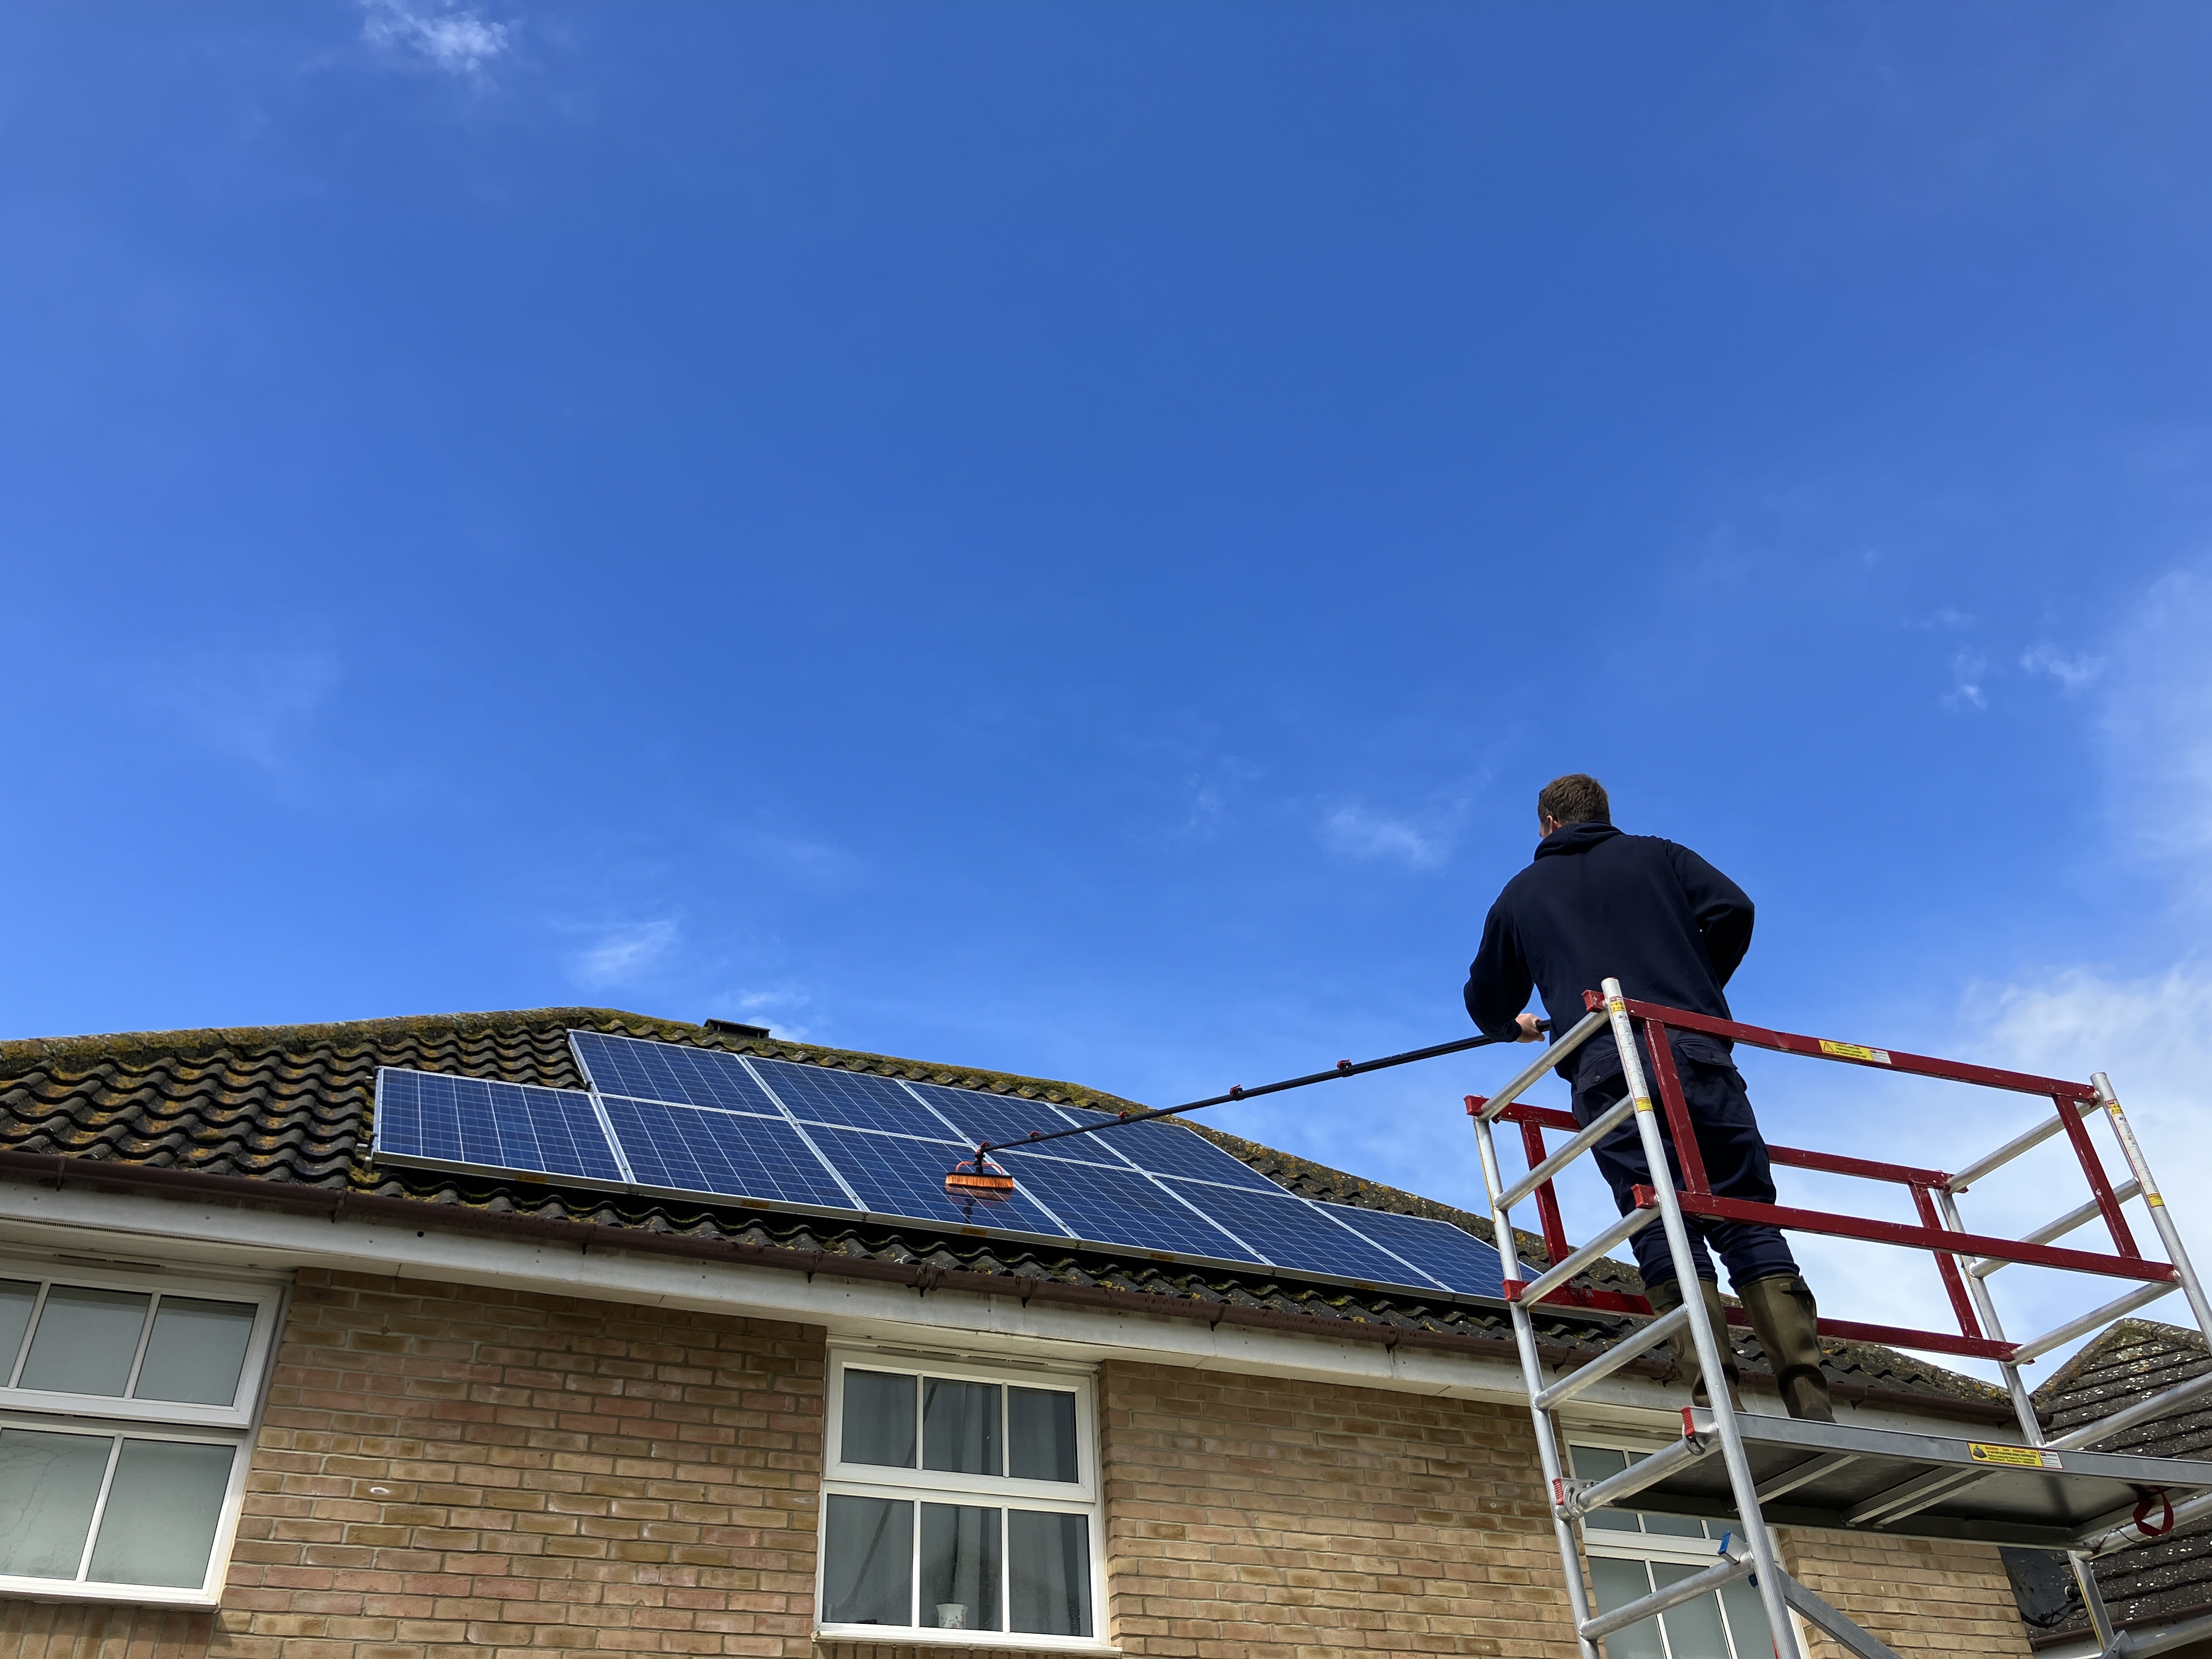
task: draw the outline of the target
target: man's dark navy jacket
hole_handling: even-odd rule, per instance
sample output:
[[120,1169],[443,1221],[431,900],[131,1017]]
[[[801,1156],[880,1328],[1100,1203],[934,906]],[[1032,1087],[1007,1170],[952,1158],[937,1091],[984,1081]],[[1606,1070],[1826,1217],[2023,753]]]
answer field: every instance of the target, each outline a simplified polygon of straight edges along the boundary
[[[1754,907],[1743,890],[1692,850],[1662,838],[1626,835],[1607,823],[1586,822],[1565,826],[1540,842],[1531,866],[1510,880],[1492,908],[1465,991],[1467,1010],[1484,1035],[1510,1039],[1533,986],[1540,992],[1555,1036],[1562,1036],[1585,1015],[1583,993],[1616,977],[1628,997],[1726,1018],[1732,1018],[1723,989],[1749,947]],[[1601,1038],[1587,1043],[1560,1074],[1584,1085],[1620,1069],[1615,1046]]]

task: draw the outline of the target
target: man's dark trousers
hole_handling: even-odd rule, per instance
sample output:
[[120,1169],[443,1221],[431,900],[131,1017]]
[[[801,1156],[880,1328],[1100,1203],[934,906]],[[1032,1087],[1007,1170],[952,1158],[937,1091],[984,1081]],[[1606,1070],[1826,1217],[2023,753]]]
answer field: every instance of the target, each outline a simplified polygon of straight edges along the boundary
[[[1670,1045],[1709,1184],[1716,1195],[1771,1205],[1776,1197],[1767,1153],[1741,1077],[1717,1043],[1695,1036],[1672,1033]],[[1734,1287],[1798,1270],[1780,1230],[1770,1224],[1685,1216],[1700,1279],[1717,1277],[1706,1246],[1720,1256]],[[1593,1154],[1624,1215],[1634,1207],[1633,1187],[1653,1184],[1637,1125],[1632,1119],[1595,1145]],[[1616,1069],[1607,1075],[1579,1080],[1572,1096],[1572,1115],[1585,1127],[1624,1097],[1626,1091],[1622,1074]],[[1634,1236],[1631,1243],[1647,1287],[1677,1277],[1662,1224],[1656,1219]],[[1645,1063],[1660,1129],[1666,1139],[1674,1186],[1683,1185],[1679,1159],[1647,1054]]]

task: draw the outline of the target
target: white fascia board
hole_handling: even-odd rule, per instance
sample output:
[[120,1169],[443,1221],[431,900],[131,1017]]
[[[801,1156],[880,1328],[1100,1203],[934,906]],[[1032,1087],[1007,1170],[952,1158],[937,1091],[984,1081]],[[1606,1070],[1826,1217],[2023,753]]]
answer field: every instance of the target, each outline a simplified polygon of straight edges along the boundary
[[[622,1250],[618,1236],[592,1238],[589,1252],[531,1237],[505,1238],[427,1225],[420,1231],[384,1219],[327,1218],[270,1208],[0,1182],[0,1241],[82,1256],[262,1271],[309,1267],[447,1285],[468,1284],[639,1306],[661,1306],[823,1327],[830,1336],[1000,1358],[1023,1356],[1092,1363],[1113,1359],[1517,1405],[1526,1403],[1517,1364],[1508,1349],[1495,1357],[1329,1338],[1318,1319],[1312,1334],[1054,1302],[935,1290],[759,1266],[740,1261],[714,1262]],[[1576,1417],[1679,1433],[1679,1392],[1648,1378],[1615,1376],[1576,1401]],[[1840,1417],[1899,1428],[1920,1421],[1917,1414],[1843,1408]],[[1957,1432],[1956,1422],[1929,1417],[1930,1432]]]

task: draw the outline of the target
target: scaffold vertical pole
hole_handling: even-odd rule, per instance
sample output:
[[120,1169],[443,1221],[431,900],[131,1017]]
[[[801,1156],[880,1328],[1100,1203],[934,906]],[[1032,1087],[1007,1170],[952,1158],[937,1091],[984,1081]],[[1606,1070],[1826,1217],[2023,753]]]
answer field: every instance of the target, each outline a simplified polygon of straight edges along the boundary
[[2136,1182],[2166,1255],[2177,1271],[2182,1289],[2201,1334],[2212,1340],[2212,1309],[2136,1137],[2106,1073],[2092,1073],[2091,1085],[2111,1124],[2123,1155]]
[[1755,1580],[1770,1628],[1776,1659],[1802,1659],[1802,1649],[1784,1591],[1783,1571],[1770,1528],[1765,1523],[1727,1381],[1727,1357],[1697,1285],[1696,1262],[1620,981],[1608,977],[1601,985],[1658,1208],[1688,1321],[1738,1518],[1755,1565]]
[[[1516,1298],[1509,1304],[1509,1314],[1531,1409],[1547,1499],[1552,1510],[1556,1543],[1560,1552],[1571,1616],[1577,1630],[1579,1659],[1601,1659],[1598,1645],[1580,1633],[1592,1616],[1590,1597],[1582,1572],[1579,1545],[1572,1523],[1561,1511],[1557,1501],[1565,1474],[1560,1458],[1560,1439],[1555,1431],[1552,1416],[1539,1401],[1545,1383],[1528,1304]],[[1477,1114],[1473,1119],[1485,1182],[1490,1198],[1494,1239],[1498,1249],[1503,1279],[1508,1285],[1520,1280],[1520,1266],[1510,1211],[1500,1202],[1506,1188],[1489,1121]]]

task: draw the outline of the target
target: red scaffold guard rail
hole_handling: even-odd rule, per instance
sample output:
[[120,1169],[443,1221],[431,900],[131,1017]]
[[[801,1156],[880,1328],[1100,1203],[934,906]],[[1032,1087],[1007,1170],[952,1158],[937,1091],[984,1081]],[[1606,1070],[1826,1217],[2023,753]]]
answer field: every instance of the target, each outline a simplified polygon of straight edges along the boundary
[[[2120,1204],[2145,1189],[2136,1178],[2114,1187],[2082,1120],[2100,1107],[2118,1115],[2117,1103],[2101,1099],[2095,1086],[1948,1060],[1785,1033],[1626,999],[1625,1007],[1640,1035],[1682,1176],[1678,1201],[1686,1215],[1765,1223],[1795,1231],[1926,1250],[1932,1255],[1959,1325],[1956,1333],[1821,1318],[1818,1328],[1826,1336],[2017,1364],[2033,1355],[1985,1328],[1966,1276],[1984,1277],[2007,1263],[2022,1263],[2141,1282],[2137,1290],[2034,1343],[2039,1352],[2179,1286],[2181,1274],[2172,1263],[2144,1256],[2130,1232]],[[1959,1174],[1769,1144],[1771,1164],[1902,1186],[1911,1194],[1919,1225],[1718,1196],[1711,1191],[1668,1037],[1673,1030],[1696,1032],[1777,1052],[2047,1098],[2056,1120],[2042,1123]],[[1959,1221],[1954,1197],[1973,1181],[2044,1140],[2063,1133],[2075,1152],[2090,1193],[2090,1202],[2021,1240],[1966,1232]],[[1468,1096],[1468,1112],[1518,1124],[1532,1173],[1547,1159],[1545,1130],[1581,1131],[1568,1112],[1516,1103],[1490,1113],[1484,1097]],[[1654,1311],[1644,1297],[1568,1284],[1540,1297],[1546,1304],[1639,1315]],[[1547,1178],[1533,1188],[1551,1261],[1559,1262],[1571,1253],[1553,1184]],[[2051,1245],[2046,1241],[2091,1219],[2101,1219],[2112,1239],[2112,1254]],[[1606,1006],[1595,992],[1584,994],[1593,1012]],[[1748,1323],[1741,1309],[1729,1310],[1731,1324]],[[1507,1281],[1506,1294],[1514,1299],[1525,1281]],[[1637,1189],[1645,1206],[1656,1201],[1650,1188]]]

